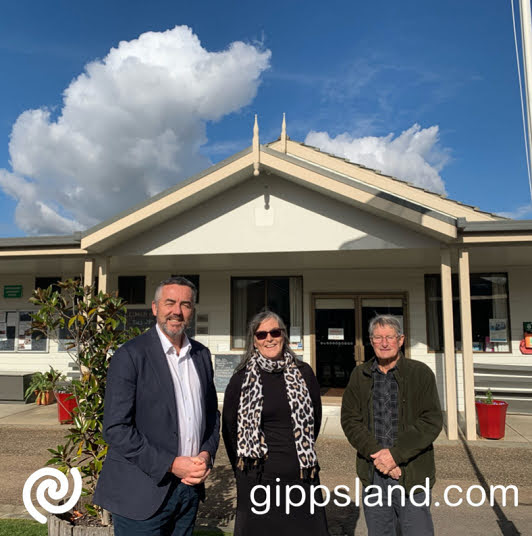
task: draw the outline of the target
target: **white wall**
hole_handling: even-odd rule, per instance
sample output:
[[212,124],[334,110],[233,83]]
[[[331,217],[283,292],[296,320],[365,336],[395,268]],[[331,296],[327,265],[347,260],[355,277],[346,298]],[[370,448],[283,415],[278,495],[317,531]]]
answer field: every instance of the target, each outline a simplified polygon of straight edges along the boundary
[[164,223],[121,245],[113,251],[113,255],[177,255],[183,252],[190,254],[209,254],[323,251],[410,248],[429,248],[437,245],[434,240],[381,218],[275,176],[262,176],[247,181],[177,217]]
[[[230,276],[302,275],[304,290],[304,349],[301,356],[309,363],[311,359],[310,337],[311,305],[311,293],[338,292],[408,292],[408,332],[411,358],[426,362],[435,373],[442,402],[444,395],[443,355],[427,351],[425,312],[424,273],[434,273],[434,268],[346,269],[306,269],[299,272],[265,265],[261,270],[193,271],[200,275],[200,302],[198,306],[198,314],[208,313],[208,335],[197,336],[198,340],[208,346],[213,354],[242,353],[230,350]],[[512,338],[512,353],[474,354],[474,363],[493,363],[532,366],[532,356],[522,356],[519,351],[519,342],[522,336],[522,321],[532,321],[532,285],[530,281],[530,268],[524,267],[494,268],[490,265],[485,271],[507,271],[509,276],[510,306]],[[0,371],[26,371],[47,370],[50,365],[66,372],[72,371],[70,360],[66,352],[57,352],[57,344],[50,340],[48,353],[13,353],[5,352],[0,354]],[[31,310],[27,300],[34,285],[34,276],[8,274],[0,277],[0,284],[23,284],[24,296],[20,299],[6,299],[0,296],[0,310]],[[140,308],[150,307],[152,296],[158,282],[173,273],[180,273],[178,256],[174,270],[146,272],[132,265],[128,271],[120,271],[121,275],[147,275],[146,303],[134,306]],[[463,409],[461,354],[457,354],[457,384],[459,396],[459,409]],[[112,273],[109,280],[109,288],[116,288],[118,274]],[[484,271],[475,266],[475,272]],[[65,278],[72,274],[60,274]]]

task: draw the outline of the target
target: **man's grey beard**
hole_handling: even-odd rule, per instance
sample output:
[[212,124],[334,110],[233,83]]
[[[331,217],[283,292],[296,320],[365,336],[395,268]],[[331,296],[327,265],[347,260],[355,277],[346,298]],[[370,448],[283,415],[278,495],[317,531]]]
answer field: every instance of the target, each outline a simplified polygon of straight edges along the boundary
[[185,321],[180,329],[172,331],[168,328],[166,322],[160,326],[162,330],[169,338],[173,339],[182,335],[189,326]]

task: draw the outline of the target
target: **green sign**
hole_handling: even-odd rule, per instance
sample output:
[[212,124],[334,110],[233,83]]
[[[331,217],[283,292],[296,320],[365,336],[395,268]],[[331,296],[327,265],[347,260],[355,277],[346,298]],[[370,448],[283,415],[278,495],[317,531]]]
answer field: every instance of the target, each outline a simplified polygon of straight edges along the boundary
[[21,298],[22,296],[23,285],[5,285],[4,288],[4,298]]
[[526,333],[532,333],[532,322],[523,322],[523,331]]

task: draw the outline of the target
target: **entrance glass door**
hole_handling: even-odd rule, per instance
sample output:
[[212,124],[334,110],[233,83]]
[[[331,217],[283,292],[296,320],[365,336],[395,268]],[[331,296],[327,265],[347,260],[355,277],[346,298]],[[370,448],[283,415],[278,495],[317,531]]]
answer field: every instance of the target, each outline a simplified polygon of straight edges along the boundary
[[351,372],[355,365],[355,300],[351,298],[332,298],[330,299],[317,299],[315,303],[315,311],[316,371],[318,380],[322,388],[344,388],[347,384]]
[[[324,294],[314,295],[315,372],[324,396],[342,396],[353,368],[372,358],[374,354],[370,343],[368,330],[371,319],[380,314],[391,314],[397,317],[402,324],[404,330],[408,323],[404,321],[407,307],[406,294],[397,293],[384,295],[380,294],[353,293],[338,295]],[[403,349],[408,356],[408,349]]]

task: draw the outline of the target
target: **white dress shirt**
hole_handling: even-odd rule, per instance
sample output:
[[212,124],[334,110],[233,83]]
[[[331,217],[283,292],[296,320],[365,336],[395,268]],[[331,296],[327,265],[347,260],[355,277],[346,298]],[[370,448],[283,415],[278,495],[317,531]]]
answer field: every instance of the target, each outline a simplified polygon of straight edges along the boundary
[[183,343],[178,356],[176,350],[157,323],[156,327],[169,367],[174,387],[178,420],[178,456],[196,456],[199,452],[203,435],[205,430],[205,423],[201,383],[190,353],[191,344],[187,336],[183,333]]

